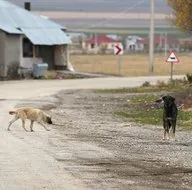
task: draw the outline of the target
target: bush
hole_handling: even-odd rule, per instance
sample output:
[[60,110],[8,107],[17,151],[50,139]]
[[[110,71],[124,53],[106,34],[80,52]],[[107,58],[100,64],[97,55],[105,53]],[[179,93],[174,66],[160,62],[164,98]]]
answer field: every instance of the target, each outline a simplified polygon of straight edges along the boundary
[[44,79],[56,79],[57,75],[58,74],[54,71],[46,71],[44,75]]
[[142,87],[150,87],[151,86],[150,82],[146,81],[142,84]]
[[158,79],[156,86],[159,88],[164,88],[168,86],[169,85],[165,82],[163,81],[159,81]]
[[192,84],[192,74],[187,73],[186,76],[187,80],[189,84]]

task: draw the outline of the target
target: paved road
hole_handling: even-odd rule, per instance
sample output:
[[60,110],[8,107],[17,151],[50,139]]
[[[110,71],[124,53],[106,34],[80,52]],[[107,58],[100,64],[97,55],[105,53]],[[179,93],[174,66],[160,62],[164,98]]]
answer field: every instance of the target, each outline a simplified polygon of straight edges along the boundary
[[[58,91],[65,89],[77,89],[110,88],[127,87],[140,86],[143,82],[148,81],[153,85],[157,80],[166,81],[170,78],[168,77],[141,77],[135,78],[98,78],[92,79],[70,80],[64,80],[44,81],[36,80],[16,81],[0,82],[0,104],[1,108],[0,119],[1,124],[0,133],[0,190],[22,190],[26,189],[29,190],[52,189],[56,190],[65,189],[69,190],[74,189],[87,189],[86,185],[77,179],[74,178],[69,172],[64,170],[62,166],[50,155],[42,149],[43,143],[47,139],[48,133],[43,131],[39,133],[26,133],[22,130],[9,132],[6,130],[10,117],[8,114],[8,110],[12,108],[21,101],[41,96],[44,96],[54,94]],[[175,76],[175,78],[181,78],[184,76]],[[36,140],[38,137],[38,144]]]
[[[104,88],[113,88],[130,87],[134,87],[142,85],[145,81],[149,81],[151,84],[155,84],[158,81],[168,81],[170,77],[168,76],[154,76],[152,77],[138,77],[120,78],[116,77],[102,78],[85,79],[71,80],[46,80],[42,81],[38,80],[33,80],[15,81],[1,82],[0,85],[0,98],[18,98],[20,99],[29,97],[40,96],[48,95],[54,93],[57,91],[64,89],[83,89]],[[181,79],[185,76],[181,75],[180,75],[172,77],[175,79]]]

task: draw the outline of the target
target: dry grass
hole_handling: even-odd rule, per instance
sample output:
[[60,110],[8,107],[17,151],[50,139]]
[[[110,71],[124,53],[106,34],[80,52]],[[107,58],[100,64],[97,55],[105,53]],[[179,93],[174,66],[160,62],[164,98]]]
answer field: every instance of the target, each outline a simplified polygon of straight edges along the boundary
[[[105,73],[118,75],[119,71],[117,61],[117,56],[113,55],[71,55],[70,59],[72,64],[76,71],[84,72],[101,73]],[[124,55],[122,56],[121,57],[121,75],[126,76],[147,76],[148,74],[148,55]],[[173,71],[173,75],[180,74],[192,73],[192,63],[191,56],[178,55],[180,62],[179,64],[174,64]],[[166,58],[164,55],[155,55],[154,64],[154,75],[169,75],[170,73],[170,64],[166,64],[165,62]]]

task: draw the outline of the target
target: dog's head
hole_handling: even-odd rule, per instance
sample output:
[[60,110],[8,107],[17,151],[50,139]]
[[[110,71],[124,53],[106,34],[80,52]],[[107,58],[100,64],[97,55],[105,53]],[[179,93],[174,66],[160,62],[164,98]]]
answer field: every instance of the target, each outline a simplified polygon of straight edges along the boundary
[[46,121],[48,124],[52,124],[53,123],[51,118],[52,117],[48,116],[46,117]]
[[164,96],[161,98],[155,101],[158,103],[163,102],[165,107],[170,107],[174,104],[175,100],[175,98],[169,95],[165,95],[167,96]]
[[169,95],[165,95],[167,96],[163,96],[162,99],[164,103],[164,106],[168,108],[172,106],[174,104],[175,100],[175,98]]

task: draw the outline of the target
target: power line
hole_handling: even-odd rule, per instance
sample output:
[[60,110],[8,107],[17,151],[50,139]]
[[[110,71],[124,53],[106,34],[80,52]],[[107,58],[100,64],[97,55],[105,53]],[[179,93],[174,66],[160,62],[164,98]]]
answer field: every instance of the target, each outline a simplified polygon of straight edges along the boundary
[[119,12],[121,13],[113,14],[115,15],[111,18],[108,18],[98,22],[89,26],[81,28],[80,30],[85,29],[87,29],[95,27],[99,25],[104,24],[111,20],[115,19],[117,15],[123,15],[123,14],[128,12],[126,11],[132,10],[136,7],[144,2],[144,0],[138,0],[137,2],[127,8],[122,10],[122,11]]

